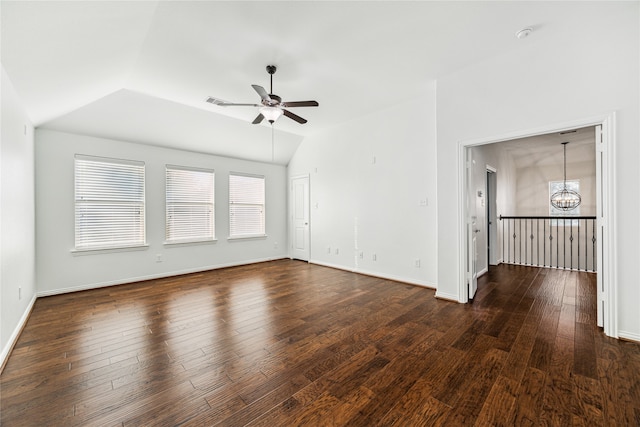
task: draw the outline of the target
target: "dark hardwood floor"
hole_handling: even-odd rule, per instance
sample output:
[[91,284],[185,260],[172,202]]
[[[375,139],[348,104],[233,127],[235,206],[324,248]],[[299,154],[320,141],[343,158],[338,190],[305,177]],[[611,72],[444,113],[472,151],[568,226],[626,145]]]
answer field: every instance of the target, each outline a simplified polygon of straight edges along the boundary
[[271,262],[38,299],[26,326],[0,378],[1,426],[301,426],[454,426],[597,425],[640,426],[640,344],[606,338],[595,325],[595,275],[502,264],[482,277],[474,303],[465,305],[435,299],[433,290],[289,260]]

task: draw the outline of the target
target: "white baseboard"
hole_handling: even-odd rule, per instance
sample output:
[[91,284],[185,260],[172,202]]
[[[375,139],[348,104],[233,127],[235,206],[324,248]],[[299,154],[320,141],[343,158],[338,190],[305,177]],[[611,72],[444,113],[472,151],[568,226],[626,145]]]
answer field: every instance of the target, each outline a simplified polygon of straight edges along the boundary
[[443,292],[437,291],[436,292],[436,298],[454,302],[459,303],[458,296],[455,294],[451,294]]
[[488,272],[488,268],[485,268],[481,270],[477,273],[477,277],[480,277]]
[[310,260],[309,263],[355,273],[379,278],[389,280],[415,285],[432,289],[438,288],[435,284],[425,281],[420,281],[412,278],[408,278],[400,276],[386,274],[368,270],[348,267],[341,265],[323,262],[322,261]]
[[10,353],[15,345],[30,315],[36,300],[38,296],[34,295],[30,301],[19,321],[2,351],[0,354],[0,371],[1,373]]
[[618,338],[622,339],[636,342],[640,343],[640,334],[623,331],[618,331]]
[[284,255],[283,256],[263,258],[230,263],[212,265],[190,269],[181,270],[128,278],[111,281],[95,283],[51,290],[38,292],[36,297],[42,297],[100,288],[157,279],[201,272],[218,269],[258,263],[289,258]]

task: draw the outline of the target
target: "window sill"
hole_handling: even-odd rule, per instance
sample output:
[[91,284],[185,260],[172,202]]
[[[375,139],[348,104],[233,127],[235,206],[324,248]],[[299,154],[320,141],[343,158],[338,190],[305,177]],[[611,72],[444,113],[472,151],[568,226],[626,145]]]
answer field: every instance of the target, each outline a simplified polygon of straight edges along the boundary
[[259,234],[261,235],[256,235],[236,236],[231,236],[226,239],[229,241],[249,240],[266,239],[268,236],[266,234]]
[[142,245],[129,246],[121,247],[93,248],[72,249],[71,252],[73,256],[94,255],[98,254],[115,253],[120,252],[139,251],[146,250],[150,247],[147,243]]
[[209,239],[207,240],[202,240],[180,241],[166,241],[162,244],[166,247],[177,247],[197,245],[215,244],[217,241],[217,239]]

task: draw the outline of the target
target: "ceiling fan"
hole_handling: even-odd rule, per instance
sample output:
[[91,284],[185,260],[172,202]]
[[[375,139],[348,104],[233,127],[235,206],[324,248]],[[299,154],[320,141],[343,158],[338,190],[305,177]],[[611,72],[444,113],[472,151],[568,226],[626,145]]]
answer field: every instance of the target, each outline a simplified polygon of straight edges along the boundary
[[272,124],[281,116],[283,115],[303,125],[307,120],[287,110],[287,108],[300,107],[315,107],[319,106],[318,101],[291,101],[283,102],[280,96],[273,94],[273,75],[278,68],[274,65],[267,65],[266,69],[270,76],[270,93],[267,93],[263,87],[258,85],[252,85],[253,89],[261,96],[261,104],[241,103],[234,103],[211,97],[205,101],[222,107],[237,106],[247,106],[260,107],[258,116],[253,120],[252,124],[259,124],[265,119]]

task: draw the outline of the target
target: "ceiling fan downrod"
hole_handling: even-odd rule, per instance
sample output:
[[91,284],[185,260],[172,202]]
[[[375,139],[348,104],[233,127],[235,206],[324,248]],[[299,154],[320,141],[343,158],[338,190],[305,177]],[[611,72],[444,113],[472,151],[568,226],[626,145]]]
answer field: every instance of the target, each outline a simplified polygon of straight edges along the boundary
[[276,72],[277,68],[275,65],[267,65],[266,68],[267,71],[270,75],[270,94],[273,94],[273,74]]

